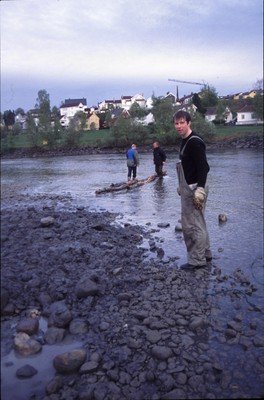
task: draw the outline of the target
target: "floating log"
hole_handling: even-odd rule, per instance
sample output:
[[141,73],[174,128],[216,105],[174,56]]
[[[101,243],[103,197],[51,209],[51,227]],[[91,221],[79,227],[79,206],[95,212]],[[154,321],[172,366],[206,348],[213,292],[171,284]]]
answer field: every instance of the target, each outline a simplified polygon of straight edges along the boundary
[[[94,193],[97,195],[116,191],[126,190],[130,190],[151,182],[152,182],[158,178],[160,178],[155,174],[141,180],[137,180],[137,179],[119,183],[113,184],[112,183],[109,187],[98,190]],[[165,171],[163,171],[163,175],[165,175],[168,173]]]

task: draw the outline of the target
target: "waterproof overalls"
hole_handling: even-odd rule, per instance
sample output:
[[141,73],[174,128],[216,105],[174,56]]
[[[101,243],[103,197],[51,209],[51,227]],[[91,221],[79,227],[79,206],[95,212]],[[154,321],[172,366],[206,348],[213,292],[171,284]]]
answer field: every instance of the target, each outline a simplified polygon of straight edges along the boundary
[[[212,256],[210,249],[209,237],[204,216],[206,202],[209,190],[207,183],[205,186],[206,197],[204,203],[203,210],[197,210],[193,203],[194,191],[198,185],[196,184],[188,185],[185,179],[184,171],[180,160],[176,164],[179,186],[179,191],[181,198],[181,220],[184,239],[187,250],[187,258],[188,264],[196,266],[201,266],[206,264],[206,258],[211,258]],[[182,155],[185,148],[188,142],[187,142],[181,152]],[[198,138],[197,136],[193,136],[190,140],[195,137]]]

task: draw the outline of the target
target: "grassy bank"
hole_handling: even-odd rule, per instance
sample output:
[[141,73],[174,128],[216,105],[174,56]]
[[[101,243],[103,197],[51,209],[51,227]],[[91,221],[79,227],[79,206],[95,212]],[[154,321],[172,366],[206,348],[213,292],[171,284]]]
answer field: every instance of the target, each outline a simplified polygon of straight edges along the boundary
[[263,126],[257,125],[259,126],[217,126],[216,129],[216,134],[215,134],[213,139],[215,142],[232,139],[232,140],[245,138],[246,137],[256,136],[261,138],[262,136],[263,138]]
[[[215,135],[210,139],[210,143],[216,143],[246,138],[255,137],[263,138],[263,126],[217,126]],[[110,129],[104,129],[97,131],[83,131],[79,132],[80,137],[79,138],[78,143],[71,147],[72,149],[85,148],[89,147],[94,148],[100,148],[106,146],[110,135]],[[19,151],[25,150],[29,151],[34,149],[29,135],[25,132],[18,135],[10,134],[1,139],[1,153],[3,154],[18,150]],[[54,149],[61,150],[68,148],[63,137],[61,139],[57,140],[55,146],[53,146]],[[49,145],[41,142],[40,141],[35,149],[44,150],[49,150]],[[152,144],[153,138],[150,133],[146,140],[146,144]]]

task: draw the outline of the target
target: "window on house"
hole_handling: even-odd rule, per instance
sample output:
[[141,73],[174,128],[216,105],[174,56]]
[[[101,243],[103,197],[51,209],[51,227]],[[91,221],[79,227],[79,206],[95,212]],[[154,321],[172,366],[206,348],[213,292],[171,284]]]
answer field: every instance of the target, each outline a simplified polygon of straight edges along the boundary
[[256,118],[256,114],[254,113],[252,113],[251,116],[252,119],[255,119]]
[[245,115],[243,113],[241,116],[241,119],[245,119]]

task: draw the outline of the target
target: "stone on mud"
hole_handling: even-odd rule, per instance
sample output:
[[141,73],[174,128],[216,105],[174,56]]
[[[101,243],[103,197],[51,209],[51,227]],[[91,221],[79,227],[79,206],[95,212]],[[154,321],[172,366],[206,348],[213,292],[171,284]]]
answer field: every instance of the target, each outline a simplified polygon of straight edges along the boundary
[[53,327],[49,327],[51,328],[48,328],[44,335],[44,339],[47,344],[52,345],[52,344],[62,342],[67,332],[65,329],[61,328]]
[[172,350],[169,348],[165,346],[159,346],[157,345],[153,347],[151,352],[154,357],[160,360],[166,360],[173,355]]
[[25,365],[19,368],[16,372],[16,376],[19,378],[29,378],[38,373],[38,371],[32,366],[28,364]]
[[86,350],[82,349],[76,349],[57,355],[53,360],[53,365],[56,370],[61,373],[64,374],[70,373],[78,371],[81,366],[84,362],[86,358]]
[[31,339],[29,335],[25,333],[17,333],[14,339],[14,346],[16,351],[20,354],[24,356],[27,356],[38,353],[42,348],[41,344],[37,341],[35,339]]
[[89,278],[91,277],[84,277],[80,279],[76,286],[76,295],[79,299],[89,297],[87,296],[92,296],[99,295],[100,293],[100,289],[96,282],[93,281]]
[[32,335],[37,333],[39,328],[39,320],[37,319],[32,318],[28,318],[20,321],[19,322],[16,329],[18,333],[19,332],[23,332],[29,334],[27,335]]
[[60,301],[53,303],[50,308],[50,315],[48,321],[48,326],[54,326],[59,328],[63,328],[67,327],[72,319],[72,315],[71,312],[63,301]]
[[41,222],[41,226],[43,227],[47,227],[53,225],[55,221],[55,219],[53,217],[49,216],[47,217],[43,217],[40,222]]

